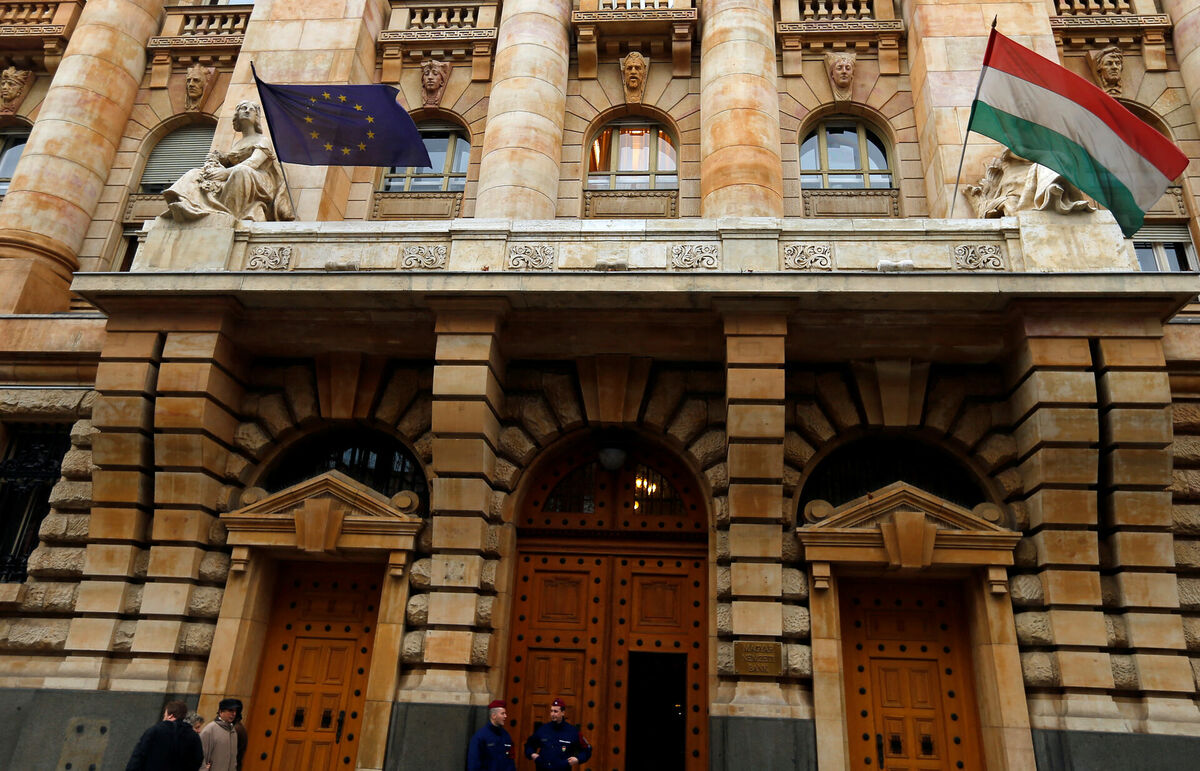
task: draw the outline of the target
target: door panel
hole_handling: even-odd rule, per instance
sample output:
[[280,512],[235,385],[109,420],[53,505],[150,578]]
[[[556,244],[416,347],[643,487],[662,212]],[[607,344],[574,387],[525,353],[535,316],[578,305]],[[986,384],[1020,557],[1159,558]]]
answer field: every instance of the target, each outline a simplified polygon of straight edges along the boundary
[[301,768],[322,771],[354,767],[380,591],[382,569],[369,566],[338,566],[335,578],[323,576],[310,565],[298,564],[281,566],[258,682],[247,716],[248,746],[244,764],[247,771],[281,771]]
[[839,583],[851,767],[905,771],[944,769],[983,769],[978,714],[974,698],[969,639],[959,590],[951,583],[845,581]]

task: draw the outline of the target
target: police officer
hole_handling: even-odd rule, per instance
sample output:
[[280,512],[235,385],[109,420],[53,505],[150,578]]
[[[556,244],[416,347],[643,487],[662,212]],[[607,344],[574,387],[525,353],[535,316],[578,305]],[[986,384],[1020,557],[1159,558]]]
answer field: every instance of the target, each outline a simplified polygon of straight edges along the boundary
[[469,743],[467,767],[468,771],[515,771],[515,764],[512,738],[504,727],[507,719],[506,702],[502,700],[494,700],[488,705],[489,713],[489,721],[475,733]]
[[554,698],[550,708],[550,721],[540,725],[525,743],[525,755],[535,761],[536,768],[548,771],[556,771],[562,769],[572,769],[590,759],[592,752],[591,746],[577,728],[565,720],[565,702],[560,698]]

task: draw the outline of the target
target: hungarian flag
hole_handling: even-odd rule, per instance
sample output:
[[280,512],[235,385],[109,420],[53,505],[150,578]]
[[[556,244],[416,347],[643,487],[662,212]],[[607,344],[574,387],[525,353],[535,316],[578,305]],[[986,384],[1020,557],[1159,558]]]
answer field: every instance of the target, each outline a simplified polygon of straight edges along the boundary
[[286,85],[270,84],[260,80],[251,65],[277,156],[283,162],[306,165],[389,166],[429,167],[430,160],[422,139],[412,119],[397,101],[398,89],[384,84],[347,85]]
[[1008,146],[1015,154],[1050,168],[1112,211],[1125,236],[1130,237],[1142,226],[1145,211],[1153,206],[1189,163],[1181,150],[1102,90],[1059,65],[1011,41],[993,28],[988,42],[978,94],[972,108],[968,128]]

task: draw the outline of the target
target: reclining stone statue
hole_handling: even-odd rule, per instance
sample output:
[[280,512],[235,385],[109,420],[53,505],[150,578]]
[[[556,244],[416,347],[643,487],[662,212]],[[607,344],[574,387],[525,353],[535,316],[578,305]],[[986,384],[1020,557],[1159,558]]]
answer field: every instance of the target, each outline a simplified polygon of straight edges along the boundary
[[190,170],[162,194],[169,208],[162,216],[180,222],[192,222],[216,213],[230,214],[237,219],[260,221],[288,221],[296,218],[280,165],[268,140],[262,133],[260,107],[251,101],[242,101],[236,106],[232,119],[233,128],[242,135],[227,154],[217,151],[210,153],[203,167]]
[[1060,214],[1095,211],[1097,207],[1092,201],[1058,173],[1046,167],[1018,156],[1006,149],[1003,154],[991,161],[978,185],[965,185],[964,190],[978,217],[987,219],[1016,215],[1018,211],[1029,210],[1048,211]]

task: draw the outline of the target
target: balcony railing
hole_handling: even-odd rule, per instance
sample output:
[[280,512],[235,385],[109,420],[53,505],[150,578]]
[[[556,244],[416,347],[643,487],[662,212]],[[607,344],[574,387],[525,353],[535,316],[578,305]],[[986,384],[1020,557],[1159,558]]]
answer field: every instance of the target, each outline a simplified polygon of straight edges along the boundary
[[579,0],[572,14],[572,21],[576,35],[579,78],[596,78],[601,51],[605,51],[605,60],[612,62],[617,51],[639,50],[644,53],[659,50],[670,51],[673,76],[686,77],[691,74],[692,42],[698,15],[694,0]]
[[645,10],[668,9],[678,7],[690,7],[688,0],[599,0],[598,9],[603,10]]
[[803,20],[824,20],[828,19],[849,20],[871,19],[875,17],[873,0],[804,0],[801,12]]
[[460,60],[470,58],[472,65],[472,79],[485,80],[490,78],[492,55],[496,38],[499,12],[499,0],[461,0],[449,4],[427,0],[391,0],[391,11],[386,28],[380,35],[379,47],[382,60],[384,82],[396,82],[406,61],[416,63],[428,58]]
[[165,87],[172,68],[184,67],[201,60],[223,66],[232,66],[241,47],[253,4],[215,6],[170,6],[166,8],[160,35],[151,38],[148,46],[152,54],[152,86]]
[[1132,4],[1124,0],[1056,0],[1055,7],[1058,16],[1126,15],[1134,13]]
[[842,49],[851,44],[860,54],[865,50],[876,53],[880,74],[899,74],[904,27],[902,20],[897,17],[894,0],[780,0],[777,28],[784,75],[801,75],[805,57],[820,57],[823,52]]
[[0,38],[3,42],[0,46],[0,66],[13,65],[19,58],[21,69],[28,69],[31,61],[34,69],[41,68],[53,73],[60,61],[68,40],[73,31],[84,4],[84,0],[68,0],[35,3],[0,0]]

